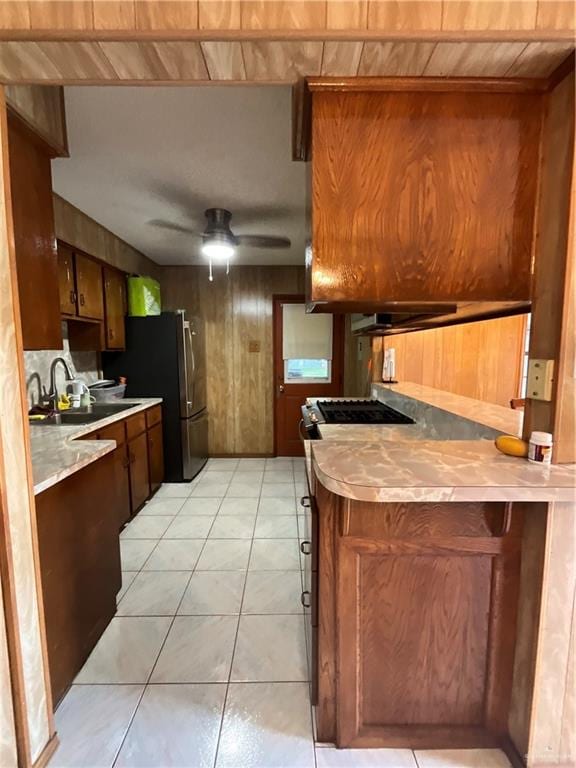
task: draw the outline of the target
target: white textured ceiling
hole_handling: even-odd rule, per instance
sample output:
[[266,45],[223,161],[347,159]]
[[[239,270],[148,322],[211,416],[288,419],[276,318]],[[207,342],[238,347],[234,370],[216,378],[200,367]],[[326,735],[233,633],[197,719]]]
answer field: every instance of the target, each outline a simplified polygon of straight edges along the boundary
[[277,250],[239,247],[236,264],[302,264],[304,259],[305,164],[291,161],[291,92],[288,86],[108,87],[66,87],[65,91],[70,157],[53,161],[53,186],[57,193],[159,264],[204,264],[196,237],[155,227],[150,221],[162,220],[203,230],[205,207],[225,207],[233,211],[232,230],[237,234],[263,234],[288,236],[292,242],[291,249]]

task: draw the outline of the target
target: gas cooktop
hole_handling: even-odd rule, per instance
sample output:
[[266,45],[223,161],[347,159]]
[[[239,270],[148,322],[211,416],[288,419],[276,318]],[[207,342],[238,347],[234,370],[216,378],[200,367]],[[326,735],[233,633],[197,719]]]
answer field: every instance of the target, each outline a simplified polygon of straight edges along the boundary
[[324,401],[318,400],[316,404],[326,424],[415,424],[414,420],[377,400],[328,400]]

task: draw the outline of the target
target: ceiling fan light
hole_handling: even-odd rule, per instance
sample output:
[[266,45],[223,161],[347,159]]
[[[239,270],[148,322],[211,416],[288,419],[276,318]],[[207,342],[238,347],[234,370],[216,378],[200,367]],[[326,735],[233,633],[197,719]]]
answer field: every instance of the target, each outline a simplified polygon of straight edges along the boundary
[[201,247],[202,254],[207,258],[217,263],[225,263],[235,255],[235,247],[229,243],[218,239],[209,239],[204,242]]

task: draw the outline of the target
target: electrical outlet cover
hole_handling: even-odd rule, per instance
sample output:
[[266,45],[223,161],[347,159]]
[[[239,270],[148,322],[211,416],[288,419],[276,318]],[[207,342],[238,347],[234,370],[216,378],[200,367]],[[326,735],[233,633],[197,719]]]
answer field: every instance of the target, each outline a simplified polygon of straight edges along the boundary
[[528,363],[528,372],[526,394],[527,398],[546,401],[551,401],[552,397],[552,390],[554,363],[554,360],[534,360],[530,359]]

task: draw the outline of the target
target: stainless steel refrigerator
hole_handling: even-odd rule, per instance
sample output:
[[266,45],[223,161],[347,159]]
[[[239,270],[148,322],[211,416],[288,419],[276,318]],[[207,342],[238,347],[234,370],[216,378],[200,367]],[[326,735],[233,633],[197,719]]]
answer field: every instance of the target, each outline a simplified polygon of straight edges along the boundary
[[206,463],[208,452],[208,414],[206,406],[206,390],[205,341],[202,322],[197,317],[187,317],[185,309],[142,318],[130,317],[126,319],[126,350],[118,353],[103,353],[103,371],[106,378],[127,377],[126,397],[163,397],[163,413],[165,476],[166,482],[190,481]]

